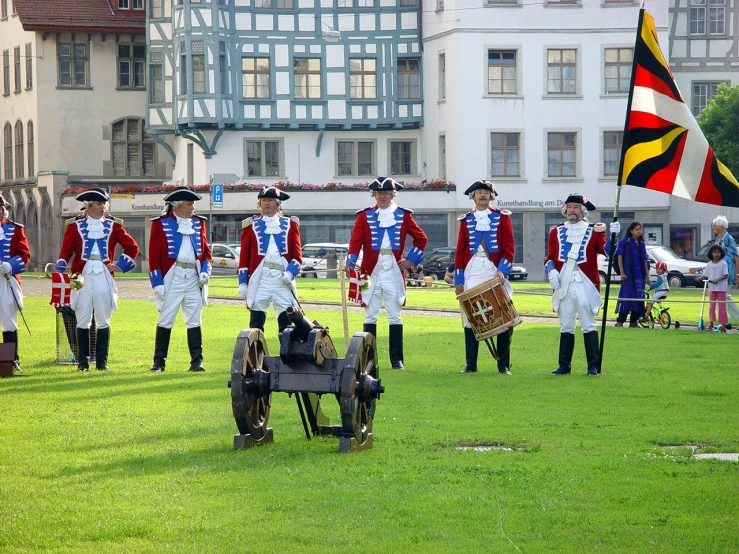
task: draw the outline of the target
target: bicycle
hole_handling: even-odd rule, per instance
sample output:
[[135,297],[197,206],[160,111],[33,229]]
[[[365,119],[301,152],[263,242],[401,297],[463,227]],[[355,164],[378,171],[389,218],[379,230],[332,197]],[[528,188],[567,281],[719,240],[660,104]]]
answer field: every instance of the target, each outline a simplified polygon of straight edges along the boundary
[[[645,328],[653,329],[656,321],[658,321],[661,327],[666,330],[670,328],[671,324],[671,317],[669,313],[669,307],[664,307],[658,299],[652,305],[651,311],[648,316],[643,317],[639,321],[640,325]],[[647,303],[651,297],[650,291],[647,291],[646,295]],[[676,321],[676,329],[678,325]]]

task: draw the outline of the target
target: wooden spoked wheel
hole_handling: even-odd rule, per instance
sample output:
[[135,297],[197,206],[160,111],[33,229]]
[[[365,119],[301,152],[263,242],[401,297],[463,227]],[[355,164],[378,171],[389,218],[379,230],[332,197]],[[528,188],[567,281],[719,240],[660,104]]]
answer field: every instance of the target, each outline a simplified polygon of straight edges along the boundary
[[251,435],[255,441],[261,440],[266,435],[271,401],[271,393],[269,389],[269,369],[264,366],[264,358],[270,355],[261,329],[246,329],[239,333],[234,350],[231,369],[231,389],[233,414],[240,434]]
[[350,343],[345,360],[341,384],[341,389],[339,398],[343,437],[354,437],[358,446],[364,445],[372,431],[372,422],[376,405],[376,401],[384,390],[380,382],[375,339],[371,333],[356,333]]

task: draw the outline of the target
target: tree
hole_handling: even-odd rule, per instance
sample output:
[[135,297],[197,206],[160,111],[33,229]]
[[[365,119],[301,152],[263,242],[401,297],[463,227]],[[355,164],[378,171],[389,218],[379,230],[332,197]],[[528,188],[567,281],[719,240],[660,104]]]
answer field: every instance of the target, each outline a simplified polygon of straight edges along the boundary
[[739,86],[730,87],[725,84],[721,84],[715,97],[711,99],[701,113],[698,122],[705,136],[712,148],[717,158],[732,172],[735,177],[739,178]]

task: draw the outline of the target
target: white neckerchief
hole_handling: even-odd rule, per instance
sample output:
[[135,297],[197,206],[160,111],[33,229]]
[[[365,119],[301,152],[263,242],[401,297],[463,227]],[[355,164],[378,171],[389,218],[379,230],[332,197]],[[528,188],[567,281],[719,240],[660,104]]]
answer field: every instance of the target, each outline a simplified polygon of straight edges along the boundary
[[276,214],[272,216],[262,216],[262,220],[264,221],[265,225],[265,233],[270,235],[282,233],[279,223],[279,218]]
[[88,238],[95,239],[100,239],[105,237],[105,234],[103,224],[103,219],[102,217],[98,219],[93,218],[88,215],[86,218],[86,220],[88,231]]
[[579,222],[574,224],[568,223],[570,222],[565,222],[566,234],[566,242],[579,245],[582,243],[582,239],[588,227],[588,222],[584,219]]
[[6,236],[2,227],[2,225],[0,225],[0,241],[5,240]]
[[490,231],[490,220],[489,216],[491,211],[487,210],[481,211],[474,211],[473,214],[476,219],[476,230],[482,232]]
[[378,207],[377,211],[378,215],[378,221],[379,227],[384,228],[388,228],[394,226],[396,222],[394,213],[398,206],[392,201],[388,208],[382,209]]
[[177,219],[178,227],[178,233],[185,235],[189,235],[194,234],[194,230],[192,226],[192,222],[191,218],[181,218],[175,214]]

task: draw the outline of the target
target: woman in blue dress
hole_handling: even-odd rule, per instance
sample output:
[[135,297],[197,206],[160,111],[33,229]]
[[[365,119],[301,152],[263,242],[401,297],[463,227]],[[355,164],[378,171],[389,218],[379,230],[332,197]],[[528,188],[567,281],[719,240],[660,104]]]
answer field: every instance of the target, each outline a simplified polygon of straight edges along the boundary
[[737,267],[737,263],[739,260],[739,255],[736,243],[733,237],[728,232],[728,221],[726,217],[722,216],[717,216],[712,223],[712,229],[715,235],[715,243],[722,247],[725,253],[724,260],[728,266],[729,284],[736,285]]
[[623,327],[628,314],[631,327],[638,327],[638,320],[644,316],[645,310],[644,300],[625,300],[629,299],[645,299],[645,285],[648,280],[649,269],[645,243],[642,235],[643,231],[642,226],[639,222],[633,222],[629,225],[625,238],[619,242],[616,252],[621,279],[621,286],[619,294],[619,300],[616,305],[617,320],[616,327]]

